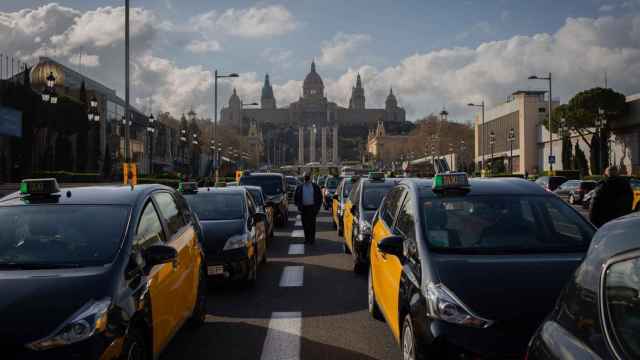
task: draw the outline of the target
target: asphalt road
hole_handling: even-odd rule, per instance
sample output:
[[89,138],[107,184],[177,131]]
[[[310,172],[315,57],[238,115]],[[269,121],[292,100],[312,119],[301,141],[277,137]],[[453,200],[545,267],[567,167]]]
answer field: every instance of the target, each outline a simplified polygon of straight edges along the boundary
[[[342,241],[338,239],[327,212],[322,211],[318,218],[316,244],[304,246],[304,255],[289,254],[290,245],[303,243],[302,226],[295,219],[297,212],[291,207],[289,227],[277,229],[268,249],[268,262],[259,269],[258,281],[252,289],[237,285],[211,285],[209,291],[207,324],[196,330],[181,330],[164,352],[162,359],[259,359],[263,360],[294,359],[400,359],[400,352],[386,324],[370,318],[367,309],[367,277],[352,273],[351,255],[342,253]],[[301,250],[298,245],[291,250]]]

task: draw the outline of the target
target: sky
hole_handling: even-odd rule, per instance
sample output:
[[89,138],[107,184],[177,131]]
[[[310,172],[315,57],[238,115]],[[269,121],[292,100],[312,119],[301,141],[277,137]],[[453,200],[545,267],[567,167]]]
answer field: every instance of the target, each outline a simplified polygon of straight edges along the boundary
[[[240,78],[219,80],[219,104],[225,105],[234,87],[245,103],[258,101],[265,73],[270,74],[278,106],[285,106],[300,97],[303,78],[308,73],[311,60],[315,60],[330,100],[346,107],[357,72],[362,75],[368,107],[382,107],[391,86],[410,121],[447,108],[453,121],[470,121],[474,111],[465,104],[485,100],[490,107],[500,104],[514,91],[547,88],[544,82],[527,80],[528,75],[554,73],[553,97],[565,102],[577,92],[603,84],[606,71],[609,86],[626,95],[640,93],[640,0],[467,0],[415,0],[393,1],[363,0],[283,0],[277,1],[131,0],[132,64],[132,103],[143,111],[168,111],[178,116],[192,107],[203,117],[212,117],[211,73],[215,69],[222,73],[238,72]],[[124,94],[124,18],[123,1],[90,0],[49,2],[29,0],[1,0],[0,5],[0,52],[32,63],[39,56],[49,56]]]

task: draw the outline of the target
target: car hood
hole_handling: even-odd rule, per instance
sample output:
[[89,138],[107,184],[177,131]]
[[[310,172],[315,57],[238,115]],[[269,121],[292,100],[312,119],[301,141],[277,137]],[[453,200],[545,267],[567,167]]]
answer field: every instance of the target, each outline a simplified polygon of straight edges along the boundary
[[228,238],[234,235],[241,235],[244,231],[244,219],[235,219],[231,220],[200,221],[204,236],[203,245],[204,250],[207,255],[217,255],[221,254],[226,242]]
[[530,335],[552,309],[556,300],[565,284],[579,265],[584,254],[572,254],[550,255],[545,254],[525,255],[434,255],[437,274],[443,284],[448,288],[466,305],[479,316],[495,321],[494,326],[503,327],[515,332],[524,331]]
[[91,300],[101,300],[109,295],[110,284],[109,267],[94,267],[77,269],[13,271],[0,271],[0,340],[0,346],[5,345],[9,347],[21,347],[27,343],[40,339],[50,334],[59,326],[83,306]]

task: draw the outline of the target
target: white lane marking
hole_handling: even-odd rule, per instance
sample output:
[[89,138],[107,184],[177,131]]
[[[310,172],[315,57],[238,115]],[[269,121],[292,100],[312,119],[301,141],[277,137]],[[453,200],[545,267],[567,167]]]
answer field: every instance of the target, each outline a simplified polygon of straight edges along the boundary
[[303,286],[304,270],[304,266],[286,266],[284,269],[281,277],[279,287],[299,287]]
[[299,238],[303,238],[304,236],[304,230],[300,229],[296,229],[291,232],[290,237]]
[[304,244],[290,244],[288,254],[291,255],[304,255],[305,251],[305,247]]
[[261,360],[296,360],[300,359],[300,341],[302,320],[301,319],[301,312],[274,312],[269,322],[267,335],[262,349]]
[[302,226],[301,218],[297,218],[295,223],[294,225],[295,227],[299,227]]

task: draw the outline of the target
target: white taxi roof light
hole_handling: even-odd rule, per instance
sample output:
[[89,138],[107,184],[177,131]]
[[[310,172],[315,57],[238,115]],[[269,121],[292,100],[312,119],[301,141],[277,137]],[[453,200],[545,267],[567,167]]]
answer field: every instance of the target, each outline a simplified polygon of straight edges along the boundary
[[60,191],[56,178],[45,178],[43,179],[25,179],[21,181],[19,192],[23,195],[49,195],[59,193]]
[[196,182],[181,182],[179,185],[179,189],[178,187],[179,192],[186,193],[196,193],[198,190],[198,183]]
[[384,180],[385,176],[386,175],[382,172],[369,172],[368,177],[371,180]]
[[456,190],[469,190],[470,188],[468,177],[467,173],[461,172],[450,172],[446,173],[440,173],[435,175],[433,179],[432,188],[433,191]]

